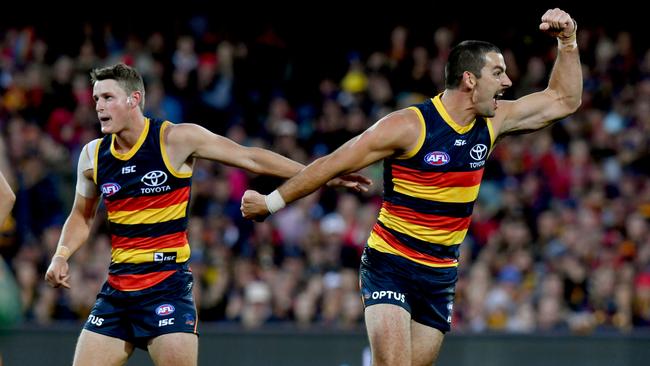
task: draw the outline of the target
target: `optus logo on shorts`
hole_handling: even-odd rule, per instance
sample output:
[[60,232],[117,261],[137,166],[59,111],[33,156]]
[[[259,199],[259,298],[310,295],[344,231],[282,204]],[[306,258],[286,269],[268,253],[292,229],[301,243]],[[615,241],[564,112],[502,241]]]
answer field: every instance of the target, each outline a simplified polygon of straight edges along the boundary
[[390,291],[380,290],[382,291],[375,291],[371,293],[371,297],[373,300],[377,300],[386,298],[390,300],[394,300],[399,301],[403,303],[405,302],[405,295],[401,293]]
[[175,310],[174,306],[170,304],[164,304],[159,306],[158,306],[155,311],[158,316],[166,316],[172,314]]
[[99,327],[103,324],[104,320],[104,318],[98,317],[94,315],[90,314],[87,320],[87,322]]

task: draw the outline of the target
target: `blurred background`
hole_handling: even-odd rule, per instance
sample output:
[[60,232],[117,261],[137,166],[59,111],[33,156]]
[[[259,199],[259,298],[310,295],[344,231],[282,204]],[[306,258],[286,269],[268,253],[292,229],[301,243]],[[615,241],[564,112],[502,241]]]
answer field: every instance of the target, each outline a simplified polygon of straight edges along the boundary
[[[537,4],[529,9],[491,5],[443,8],[425,4],[396,11],[363,4],[324,3],[304,8],[276,6],[214,11],[207,2],[190,1],[166,17],[117,3],[112,11],[52,17],[45,9],[39,15],[21,16],[4,13],[0,18],[0,168],[18,196],[11,218],[0,224],[0,329],[0,347],[7,361],[29,356],[22,347],[36,339],[69,351],[61,360],[70,360],[76,337],[107,274],[111,249],[102,206],[89,242],[71,258],[72,290],[53,290],[42,279],[73,201],[78,153],[87,142],[100,136],[88,72],[93,68],[123,62],[136,67],[146,82],[146,116],[196,123],[244,145],[265,147],[305,164],[328,153],[393,110],[423,101],[444,89],[444,66],[450,47],[465,39],[487,40],[501,46],[513,84],[506,97],[511,100],[545,88],[555,57],[556,41],[538,31],[539,19],[547,8]],[[650,54],[640,12],[625,6],[600,11],[575,7],[566,8],[577,20],[584,81],[583,104],[577,113],[535,134],[505,138],[496,147],[486,169],[471,228],[463,245],[452,332],[438,364],[477,364],[453,358],[462,351],[501,348],[504,359],[515,342],[548,345],[521,355],[529,363],[559,356],[567,364],[638,365],[650,339],[650,139]],[[383,169],[379,163],[362,171],[376,182],[369,193],[357,194],[326,188],[293,204],[261,224],[242,220],[238,202],[248,187],[268,194],[282,181],[199,160],[194,171],[189,233],[196,302],[202,324],[202,360],[207,360],[205,341],[223,350],[227,340],[239,339],[252,347],[326,352],[345,355],[322,364],[361,364],[366,343],[358,284],[358,260],[381,203]],[[224,361],[220,364],[291,364],[280,351],[277,362]],[[565,353],[557,352],[557,337],[572,345]],[[609,362],[598,350],[624,361]],[[232,346],[238,352],[247,345]]]

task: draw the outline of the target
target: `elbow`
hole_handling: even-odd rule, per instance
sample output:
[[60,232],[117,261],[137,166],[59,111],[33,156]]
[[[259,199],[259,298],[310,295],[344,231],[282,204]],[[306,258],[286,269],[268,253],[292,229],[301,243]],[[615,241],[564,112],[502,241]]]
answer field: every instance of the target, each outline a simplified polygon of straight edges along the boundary
[[557,109],[557,115],[551,119],[559,119],[564,118],[574,113],[578,110],[582,103],[581,97],[576,97],[566,96],[558,100],[560,108]]
[[577,98],[570,98],[570,99],[567,104],[569,106],[567,106],[569,110],[569,114],[573,114],[574,113],[578,110],[582,103],[582,99],[579,97],[575,97]]
[[251,173],[259,175],[266,175],[269,173],[265,170],[264,170],[262,166],[253,161],[251,161],[243,168],[246,170],[250,172]]
[[548,114],[552,114],[550,119],[561,119],[576,112],[582,104],[582,91],[570,92],[557,90],[549,88],[547,94],[550,98],[552,107],[547,109]]
[[255,147],[247,147],[245,151],[245,156],[239,165],[239,167],[248,171],[255,174],[268,174],[267,170],[262,162],[263,159],[260,158],[261,154],[264,154],[265,151],[259,148]]

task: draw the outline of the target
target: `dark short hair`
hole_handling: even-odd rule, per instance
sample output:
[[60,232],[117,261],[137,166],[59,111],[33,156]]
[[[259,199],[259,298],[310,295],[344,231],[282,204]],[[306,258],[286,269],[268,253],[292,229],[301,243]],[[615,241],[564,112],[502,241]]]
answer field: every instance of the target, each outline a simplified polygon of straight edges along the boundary
[[468,40],[460,43],[451,50],[445,69],[445,88],[450,89],[454,89],[459,86],[464,72],[468,71],[474,74],[477,78],[481,78],[481,70],[484,66],[486,61],[485,54],[491,52],[502,53],[500,49],[495,45],[489,42],[474,40]]
[[107,67],[93,69],[90,74],[93,86],[98,81],[110,79],[115,80],[124,91],[129,95],[135,91],[139,91],[142,96],[140,104],[140,108],[144,111],[144,83],[140,74],[134,68],[122,63],[121,63]]

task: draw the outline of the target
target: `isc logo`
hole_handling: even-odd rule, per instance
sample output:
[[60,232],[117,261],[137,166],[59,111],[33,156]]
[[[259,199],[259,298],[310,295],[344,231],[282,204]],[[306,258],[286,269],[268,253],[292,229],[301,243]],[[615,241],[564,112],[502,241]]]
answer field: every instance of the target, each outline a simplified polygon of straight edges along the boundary
[[424,160],[427,164],[435,166],[439,166],[447,164],[450,160],[450,159],[449,155],[445,152],[441,151],[434,151],[425,155]]
[[166,319],[163,319],[159,320],[158,326],[161,327],[171,325],[175,324],[174,323],[174,319],[176,318],[170,318]]
[[174,306],[170,304],[164,304],[159,306],[158,306],[155,311],[158,316],[164,316],[172,314],[175,310]]
[[154,262],[175,262],[176,260],[176,252],[155,252],[154,255]]
[[130,166],[126,166],[122,167],[122,169],[121,173],[124,174],[135,173],[136,171],[136,166],[134,165]]

